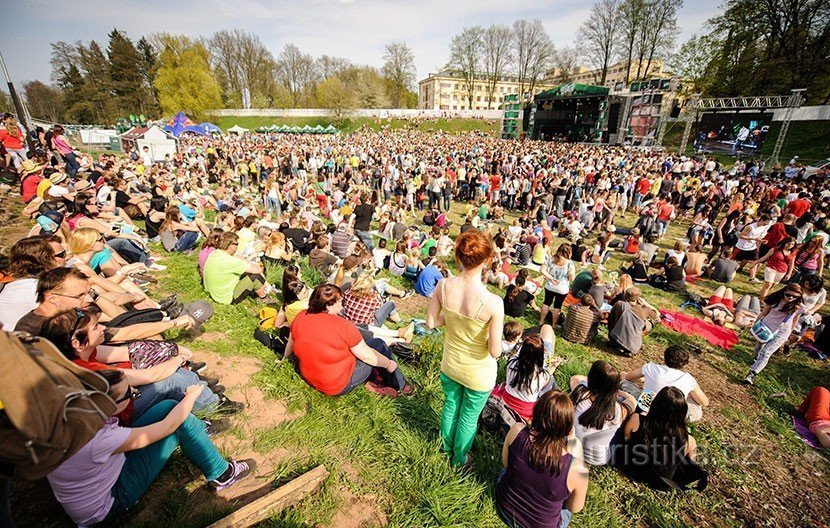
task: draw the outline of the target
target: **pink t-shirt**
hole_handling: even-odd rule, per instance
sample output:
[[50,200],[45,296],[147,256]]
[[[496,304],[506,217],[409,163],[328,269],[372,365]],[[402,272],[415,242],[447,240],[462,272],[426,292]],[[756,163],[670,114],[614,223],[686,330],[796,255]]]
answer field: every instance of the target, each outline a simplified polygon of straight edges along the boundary
[[55,497],[59,501],[70,518],[78,525],[86,526],[98,523],[104,520],[112,507],[114,500],[111,490],[117,481],[126,459],[123,453],[113,454],[129,437],[131,429],[117,426],[117,419],[113,417],[109,419],[90,441],[72,456],[65,461],[47,477]]
[[198,256],[198,263],[201,276],[204,275],[204,268],[206,260],[215,249],[216,248],[210,247],[204,247],[200,252]]

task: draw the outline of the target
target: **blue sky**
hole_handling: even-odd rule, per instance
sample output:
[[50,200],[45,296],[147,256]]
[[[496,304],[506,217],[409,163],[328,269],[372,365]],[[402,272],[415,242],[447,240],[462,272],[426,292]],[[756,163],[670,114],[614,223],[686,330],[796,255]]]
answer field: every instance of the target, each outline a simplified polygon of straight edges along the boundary
[[[292,42],[316,57],[323,54],[345,57],[356,63],[381,66],[384,44],[402,39],[414,50],[418,80],[447,62],[449,39],[465,26],[509,23],[518,18],[540,18],[557,47],[571,45],[593,2],[584,0],[475,0],[198,0],[60,0],[2,0],[5,27],[0,34],[0,48],[15,83],[36,79],[48,81],[50,76],[50,41],[96,40],[105,48],[108,32],[114,27],[125,30],[134,41],[146,34],[162,31],[205,37],[220,29],[239,28],[257,34],[276,57],[286,42]],[[720,0],[686,0],[678,18],[682,30],[681,41],[700,31],[706,20],[720,11]]]

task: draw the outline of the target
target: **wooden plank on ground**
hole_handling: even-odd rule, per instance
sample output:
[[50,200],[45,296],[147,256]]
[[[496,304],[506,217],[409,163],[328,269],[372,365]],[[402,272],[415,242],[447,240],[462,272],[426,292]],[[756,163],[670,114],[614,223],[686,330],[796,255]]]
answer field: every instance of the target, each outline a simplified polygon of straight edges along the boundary
[[210,525],[206,528],[247,528],[288,507],[298,502],[308,494],[319,488],[325,480],[329,474],[324,465],[320,465],[284,485]]

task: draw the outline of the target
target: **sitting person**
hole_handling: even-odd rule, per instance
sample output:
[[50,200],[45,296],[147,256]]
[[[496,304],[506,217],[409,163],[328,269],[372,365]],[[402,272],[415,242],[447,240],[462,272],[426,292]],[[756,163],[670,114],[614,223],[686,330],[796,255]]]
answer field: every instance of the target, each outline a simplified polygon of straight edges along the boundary
[[496,386],[491,393],[503,400],[505,404],[525,421],[530,422],[535,404],[545,392],[557,388],[553,375],[554,368],[549,368],[548,359],[553,356],[555,336],[551,325],[542,325],[539,334],[531,334],[525,337],[518,354],[508,359],[506,363],[506,383]]
[[642,241],[640,234],[639,228],[634,227],[629,235],[626,239],[624,246],[624,252],[630,254],[637,255],[640,251],[640,245]]
[[328,282],[337,286],[344,290],[347,290],[360,272],[361,258],[354,255],[349,255],[344,259],[328,277]]
[[178,206],[172,205],[166,209],[164,219],[159,227],[158,232],[164,249],[169,252],[187,252],[195,248],[199,240],[202,233],[207,233],[207,227],[201,222],[197,221],[195,225],[185,221],[182,217],[181,212]]
[[579,303],[569,306],[567,310],[564,322],[562,337],[571,342],[582,344],[587,344],[596,336],[601,317],[598,307],[596,305],[594,297],[589,294],[585,294],[581,298]]
[[574,408],[568,396],[561,391],[553,390],[543,395],[537,404],[529,427],[522,423],[516,423],[507,434],[502,451],[502,463],[505,468],[499,476],[495,488],[497,514],[507,526],[530,526],[567,527],[573,514],[582,510],[586,500],[589,478],[588,470],[581,458],[581,447],[578,441],[568,442],[574,426]]
[[279,231],[271,231],[270,235],[266,238],[262,257],[262,261],[267,265],[280,265],[284,266],[291,263],[295,257],[293,249],[284,234]]
[[432,296],[438,283],[444,278],[451,275],[443,261],[435,261],[422,269],[415,280],[414,290],[418,294],[428,298]]
[[316,237],[316,244],[314,248],[310,250],[308,262],[310,266],[320,271],[325,276],[329,276],[335,268],[342,261],[335,255],[328,251],[330,243],[328,237],[324,234]]
[[570,377],[571,398],[574,408],[576,421],[574,425],[576,438],[583,444],[584,459],[587,464],[598,466],[607,464],[611,457],[611,443],[616,433],[636,407],[636,400],[629,394],[620,389],[621,376],[618,370],[605,361],[599,360],[594,362],[587,376],[577,375]]
[[37,236],[23,238],[14,243],[9,253],[9,270],[11,277],[6,280],[0,290],[0,325],[7,330],[15,328],[20,318],[38,306],[36,293],[39,275],[45,271],[66,266],[66,252],[57,236],[51,235],[47,237]]
[[739,263],[731,258],[732,253],[732,249],[728,248],[722,252],[719,258],[717,259],[707,268],[706,273],[712,280],[723,283],[730,283],[734,278]]
[[623,274],[629,275],[634,282],[641,283],[645,283],[649,281],[648,267],[649,269],[648,260],[648,254],[644,251],[639,251],[635,259],[628,268],[625,268],[621,270]]
[[733,290],[724,286],[719,286],[710,297],[707,305],[701,308],[702,313],[716,324],[722,326],[735,320],[734,312],[735,308],[733,297]]
[[685,272],[675,256],[670,256],[667,260],[664,268],[653,274],[649,277],[649,283],[653,286],[668,291],[680,291],[684,290],[686,286],[685,277]]
[[698,244],[692,244],[685,253],[685,272],[686,276],[699,276],[703,271],[706,263],[707,257],[706,253],[703,252],[701,246]]
[[204,276],[204,266],[207,259],[216,248],[218,245],[224,230],[215,226],[207,236],[198,255],[198,264],[200,275]]
[[812,389],[798,408],[797,412],[803,416],[807,424],[809,429],[818,439],[822,447],[826,449],[830,448],[830,391],[824,387],[819,386]]
[[534,296],[524,288],[527,274],[519,273],[515,279],[514,284],[509,284],[503,300],[504,304],[505,315],[512,317],[523,317],[528,306],[531,306],[534,310],[538,310]]
[[[275,319],[274,326],[278,328],[290,327],[297,315],[308,308],[308,302],[311,291],[306,285],[299,280],[295,279],[286,281],[284,277],[282,290],[283,304]],[[284,276],[288,274],[284,272]]]
[[[388,320],[394,323],[401,323],[402,321],[394,302],[390,300],[384,302],[369,272],[364,272],[356,278],[349,289],[343,295],[343,311],[341,315],[354,323],[359,327],[372,333],[375,337],[379,337],[389,344],[402,340],[408,343],[412,340],[414,333],[414,322],[398,330],[393,330],[385,327],[384,323]],[[388,338],[398,338],[393,340]]]
[[660,320],[659,312],[648,304],[641,296],[640,288],[632,287],[625,291],[624,298],[614,304],[608,316],[608,336],[612,346],[616,347],[623,355],[629,357],[639,352],[643,343],[643,336],[650,332],[655,322]]
[[285,358],[296,357],[300,374],[310,386],[324,394],[331,396],[343,395],[364,383],[373,375],[383,380],[383,385],[372,381],[365,384],[368,391],[391,397],[411,393],[411,387],[406,382],[396,363],[388,346],[380,339],[365,341],[355,324],[338,315],[342,310],[342,291],[336,285],[324,284],[314,289],[309,300],[309,308],[296,317],[291,327],[291,333],[286,347]]
[[[650,362],[637,369],[627,372],[624,377],[626,381],[631,382],[625,384],[624,389],[637,398],[638,411],[647,414],[654,396],[664,387],[671,386],[680,390],[687,399],[688,407],[687,421],[692,422],[699,421],[702,417],[702,410],[709,405],[709,400],[692,375],[682,369],[689,363],[689,352],[683,347],[679,345],[671,345],[664,350],[664,365]],[[641,391],[633,382],[643,381],[643,387]]]
[[159,346],[148,355],[146,349],[138,349],[125,346],[103,346],[106,328],[98,322],[97,313],[75,309],[61,312],[46,320],[42,328],[42,336],[49,340],[71,361],[90,370],[116,369],[123,372],[126,380],[131,386],[140,388],[141,393],[121,416],[122,421],[127,424],[140,417],[155,404],[166,399],[181,400],[188,386],[198,384],[204,385],[206,390],[202,391],[195,402],[196,409],[208,412],[219,410],[228,413],[236,413],[244,409],[244,404],[234,402],[213,392],[195,373],[182,367],[191,356],[190,351],[173,343],[158,340]]
[[205,262],[204,273],[204,287],[214,301],[221,304],[236,304],[250,297],[265,298],[273,289],[264,276],[262,266],[234,256],[238,248],[238,236],[232,232],[226,232],[221,235],[217,248],[208,257]]
[[485,273],[483,280],[484,284],[494,284],[500,289],[506,288],[510,281],[510,277],[501,269],[500,263],[495,259]]
[[631,414],[623,429],[624,440],[620,443],[612,446],[612,464],[619,468],[631,480],[644,483],[654,489],[670,489],[665,479],[672,479],[678,466],[684,463],[684,459],[694,460],[696,456],[696,440],[687,431],[686,418],[688,411],[687,402],[682,391],[673,386],[666,386],[655,395],[648,415]]
[[[253,460],[225,460],[210,439],[204,424],[191,413],[204,388],[201,384],[187,386],[180,401],[167,399],[156,403],[129,427],[119,426],[117,418],[110,418],[88,443],[49,474],[47,478],[53,493],[73,522],[80,526],[87,526],[118,518],[132,508],[146,492],[177,447],[181,446],[182,454],[200,469],[213,491],[224,490],[250,475],[257,466]],[[109,395],[116,404],[116,412],[122,413],[132,404],[135,393],[121,370],[104,370],[100,372],[110,384]]]
[[387,242],[385,238],[380,238],[376,247],[372,249],[373,262],[377,269],[384,269],[388,268],[388,263],[392,253],[387,248]]

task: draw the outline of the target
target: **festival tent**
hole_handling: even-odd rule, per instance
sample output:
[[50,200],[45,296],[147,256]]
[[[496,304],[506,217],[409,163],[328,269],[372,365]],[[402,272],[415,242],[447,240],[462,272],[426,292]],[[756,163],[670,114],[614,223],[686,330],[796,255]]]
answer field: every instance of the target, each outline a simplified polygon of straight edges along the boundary
[[328,125],[325,129],[325,133],[327,133],[334,134],[339,133],[339,130],[333,126],[332,125]]
[[256,132],[260,133],[264,133],[270,131],[268,127],[262,126],[261,126],[256,129]]
[[238,125],[234,125],[234,126],[228,129],[227,133],[231,134],[235,134],[239,135],[250,131],[249,130]]
[[301,133],[305,134],[306,133],[310,133],[312,132],[312,128],[310,126],[306,125],[301,129]]
[[125,151],[129,148],[135,148],[140,153],[146,145],[154,161],[163,161],[166,154],[174,155],[177,150],[177,142],[175,136],[171,133],[155,125],[148,127],[135,127],[120,136]]
[[301,130],[297,125],[290,127],[289,132],[294,134],[302,132],[301,131]]
[[292,130],[287,125],[283,124],[284,125],[279,126],[277,130],[280,133],[288,133]]
[[203,122],[198,125],[200,127],[208,134],[217,133],[221,134],[222,132],[220,128],[216,125],[212,123],[207,122]]
[[164,131],[169,133],[176,137],[177,137],[184,132],[189,132],[201,135],[208,135],[210,131],[207,130],[203,125],[207,124],[216,127],[213,124],[207,123],[201,125],[194,122],[182,112],[180,111],[172,118],[164,128]]
[[314,127],[313,132],[319,134],[320,134],[324,133],[325,129],[320,125],[318,125]]
[[273,132],[277,133],[285,131],[283,126],[278,126],[275,124],[273,124],[268,128],[269,132]]

